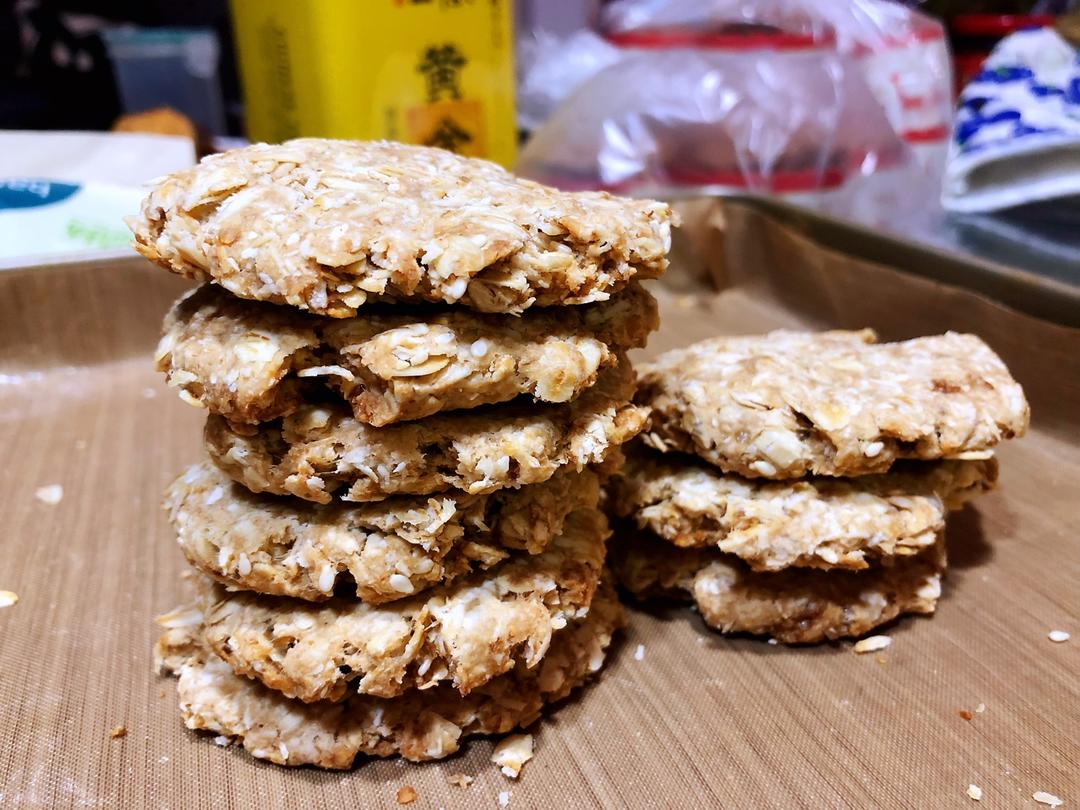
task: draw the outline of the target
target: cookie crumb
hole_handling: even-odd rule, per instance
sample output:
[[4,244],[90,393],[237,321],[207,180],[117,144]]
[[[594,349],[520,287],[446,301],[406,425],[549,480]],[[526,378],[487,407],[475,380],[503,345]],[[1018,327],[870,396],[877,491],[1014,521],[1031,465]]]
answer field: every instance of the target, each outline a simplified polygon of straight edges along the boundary
[[974,784],[969,784],[969,785],[966,791],[967,796],[973,800],[977,801],[981,801],[983,794],[983,792],[981,788]]
[[508,806],[510,799],[510,791],[501,791],[498,795],[498,803],[500,807],[504,808]]
[[645,644],[638,644],[635,650],[634,657],[635,660],[640,661],[644,659],[645,653]]
[[449,776],[449,781],[452,785],[460,787],[467,787],[472,784],[475,778],[462,773],[456,773]]
[[56,505],[62,500],[64,493],[62,485],[58,484],[53,484],[40,487],[35,490],[35,497],[40,501],[49,505]]
[[854,653],[861,654],[880,651],[886,649],[891,643],[891,638],[883,635],[875,635],[861,640],[855,643],[852,648]]
[[416,789],[409,785],[405,785],[398,790],[396,794],[396,802],[401,805],[406,805],[416,801],[418,795]]
[[219,747],[226,747],[230,745],[231,741],[229,737],[222,735],[218,735],[213,738],[213,743]]
[[884,664],[887,662],[887,658],[885,656],[879,655],[875,657],[878,664]]
[[533,757],[533,736],[529,734],[516,734],[505,737],[495,747],[490,760],[499,766],[504,776],[513,779],[517,779],[525,763]]
[[109,733],[110,738],[116,739],[125,737],[128,732],[126,726],[120,725],[111,729]]
[[1064,802],[1061,798],[1057,796],[1044,791],[1038,791],[1032,794],[1032,798],[1038,803],[1053,807],[1061,806]]
[[958,711],[959,716],[964,720],[970,722],[973,718],[973,713],[965,709],[962,709]]
[[6,590],[0,590],[0,608],[13,606],[19,602],[19,596],[15,592]]
[[777,639],[775,638],[770,638],[767,640],[767,644],[775,646],[779,643]]
[[1048,638],[1051,642],[1058,643],[1062,643],[1067,641],[1071,638],[1068,632],[1060,630],[1051,630],[1048,634]]

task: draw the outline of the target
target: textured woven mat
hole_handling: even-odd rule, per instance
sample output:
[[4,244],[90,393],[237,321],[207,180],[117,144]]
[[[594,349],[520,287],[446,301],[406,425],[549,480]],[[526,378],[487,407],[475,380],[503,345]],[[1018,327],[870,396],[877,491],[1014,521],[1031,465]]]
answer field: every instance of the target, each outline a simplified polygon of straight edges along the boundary
[[[140,262],[0,273],[0,588],[15,591],[21,600],[0,613],[0,807],[394,807],[396,790],[407,783],[419,793],[414,807],[498,807],[498,793],[509,790],[509,807],[975,806],[964,794],[970,782],[982,787],[985,807],[1033,806],[1032,793],[1045,790],[1080,804],[1080,499],[1080,334],[1013,314],[971,294],[821,251],[744,213],[727,222],[737,233],[717,242],[702,238],[714,275],[735,286],[721,295],[663,296],[665,324],[651,351],[721,332],[759,331],[778,324],[876,326],[889,338],[959,328],[980,332],[1004,355],[1032,396],[1037,425],[1029,436],[1002,449],[1001,488],[953,518],[948,537],[952,565],[937,616],[902,621],[888,629],[893,645],[880,656],[854,656],[846,644],[798,650],[712,634],[688,609],[636,612],[603,677],[538,727],[536,756],[515,784],[489,764],[490,743],[478,740],[449,762],[421,766],[372,760],[345,774],[268,766],[182,728],[172,682],[151,673],[152,617],[178,602],[182,561],[158,503],[164,485],[199,454],[202,415],[167,391],[150,365],[160,317],[183,283]],[[34,496],[39,487],[61,484],[63,498],[52,506]],[[447,776],[460,772],[477,777],[469,788],[452,787]],[[1054,627],[1074,634],[1065,645],[1047,641]],[[703,218],[695,237],[722,223]],[[109,730],[122,725],[128,734],[114,740]]]

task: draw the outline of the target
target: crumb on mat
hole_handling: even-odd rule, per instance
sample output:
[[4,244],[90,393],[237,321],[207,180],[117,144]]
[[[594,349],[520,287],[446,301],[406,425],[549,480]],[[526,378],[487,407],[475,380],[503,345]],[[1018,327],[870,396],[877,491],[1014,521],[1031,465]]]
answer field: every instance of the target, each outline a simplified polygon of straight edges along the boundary
[[1038,803],[1053,807],[1061,806],[1065,802],[1059,797],[1044,791],[1038,791],[1032,794],[1032,798]]
[[875,635],[863,639],[855,643],[852,648],[854,653],[861,654],[880,651],[886,649],[891,643],[891,638],[883,635]]
[[495,747],[490,760],[497,765],[504,776],[513,779],[517,779],[526,762],[532,758],[534,751],[533,736],[529,734],[514,734],[503,738]]
[[58,484],[52,484],[37,488],[35,491],[35,497],[40,501],[49,505],[56,505],[62,500],[64,493],[62,485]]

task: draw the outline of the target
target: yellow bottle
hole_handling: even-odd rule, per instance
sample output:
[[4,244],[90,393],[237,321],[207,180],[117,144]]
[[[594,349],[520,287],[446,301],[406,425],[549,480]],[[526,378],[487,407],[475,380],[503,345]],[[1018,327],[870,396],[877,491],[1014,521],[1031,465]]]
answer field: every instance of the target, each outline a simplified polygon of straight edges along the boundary
[[248,135],[252,140],[275,142],[299,136],[394,140],[449,148],[461,154],[489,158],[509,167],[516,153],[512,20],[512,0],[231,0],[246,109]]

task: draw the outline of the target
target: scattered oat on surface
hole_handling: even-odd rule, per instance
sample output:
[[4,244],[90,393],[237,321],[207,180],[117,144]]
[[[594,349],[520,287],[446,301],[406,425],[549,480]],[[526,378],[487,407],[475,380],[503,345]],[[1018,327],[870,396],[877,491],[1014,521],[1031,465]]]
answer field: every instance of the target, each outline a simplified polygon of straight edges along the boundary
[[1051,630],[1048,634],[1048,638],[1051,642],[1058,643],[1062,643],[1067,641],[1071,638],[1068,632],[1060,630]]
[[966,793],[968,797],[976,801],[980,801],[982,799],[983,793],[982,789],[974,784],[969,784]]
[[449,778],[449,782],[453,785],[459,787],[467,787],[473,783],[474,777],[461,773],[454,773]]
[[862,654],[879,651],[888,648],[892,641],[890,637],[881,635],[876,635],[857,641],[853,646],[853,651],[857,654]]
[[9,607],[18,603],[19,597],[17,593],[7,590],[0,590],[0,608]]
[[534,306],[581,304],[605,299],[635,278],[656,278],[666,269],[673,215],[665,202],[619,198],[603,192],[565,192],[518,178],[496,164],[431,148],[387,142],[363,142],[306,138],[278,144],[256,144],[206,158],[200,164],[162,178],[131,222],[137,252],[170,271],[202,281],[212,280],[240,297],[288,304],[335,317],[353,316],[360,307],[380,299],[456,303],[479,311],[517,313]]
[[231,744],[232,740],[228,737],[223,735],[218,735],[213,738],[212,742],[219,747],[227,747]]
[[498,803],[500,807],[504,808],[509,805],[510,797],[510,791],[501,791],[498,795]]
[[418,795],[416,789],[409,785],[406,785],[398,789],[396,796],[397,803],[401,805],[406,805],[416,801]]
[[645,645],[639,643],[636,647],[634,655],[634,660],[640,661],[644,659],[645,655]]
[[975,709],[975,713],[980,714],[985,712],[987,707],[984,703],[979,703]]
[[64,493],[62,485],[58,484],[53,484],[40,487],[35,490],[35,497],[40,501],[49,505],[56,505],[62,500]]
[[128,732],[126,726],[120,725],[111,729],[109,733],[110,738],[116,739],[125,737]]
[[651,364],[642,364],[639,403],[653,407],[651,442],[655,449],[692,452],[724,470],[753,478],[790,479],[807,475],[854,476],[885,472],[897,459],[986,458],[1001,440],[1025,433],[1030,411],[1022,390],[998,356],[978,336],[953,333],[877,345],[872,331],[803,333],[780,330],[762,336],[716,338],[662,354]]
[[1038,791],[1033,793],[1032,798],[1038,803],[1053,807],[1057,807],[1063,805],[1064,801],[1059,797],[1053,794],[1043,791]]
[[503,775],[512,779],[517,779],[526,762],[533,758],[534,748],[534,737],[530,734],[514,734],[506,737],[497,743],[491,757],[491,761],[498,766]]

